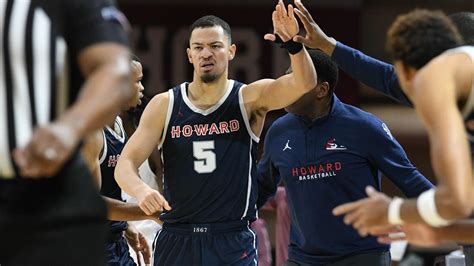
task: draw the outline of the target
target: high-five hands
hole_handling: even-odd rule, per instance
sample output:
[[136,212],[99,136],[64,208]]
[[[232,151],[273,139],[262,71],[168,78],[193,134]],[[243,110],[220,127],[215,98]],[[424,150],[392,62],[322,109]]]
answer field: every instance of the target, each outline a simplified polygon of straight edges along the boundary
[[279,0],[278,4],[276,5],[275,9],[272,14],[272,20],[273,24],[274,32],[273,34],[267,34],[264,36],[264,40],[273,41],[277,40],[276,35],[280,37],[283,42],[287,42],[297,35],[299,31],[299,27],[298,23],[294,14],[294,8],[290,3],[287,10],[282,0]]

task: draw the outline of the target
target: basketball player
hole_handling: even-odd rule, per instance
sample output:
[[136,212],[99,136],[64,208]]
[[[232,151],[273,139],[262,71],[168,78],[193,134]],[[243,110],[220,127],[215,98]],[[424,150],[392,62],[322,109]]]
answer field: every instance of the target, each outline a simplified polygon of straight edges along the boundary
[[[8,0],[0,2],[0,31],[3,47],[0,52],[0,114],[0,230],[2,237],[0,248],[0,265],[105,265],[104,246],[106,236],[105,207],[93,184],[91,176],[78,151],[78,144],[84,136],[101,127],[126,105],[132,96],[128,50],[124,31],[119,22],[123,20],[123,15],[106,1],[87,0],[49,1]],[[13,158],[10,152],[15,149]]]
[[412,197],[432,188],[432,184],[411,164],[402,148],[391,134],[387,126],[376,117],[357,108],[343,103],[333,94],[338,78],[338,68],[328,55],[318,50],[308,50],[318,76],[318,86],[285,109],[290,113],[274,121],[267,134],[264,147],[264,153],[258,165],[259,191],[259,202],[275,192],[280,179],[284,181],[288,199],[291,223],[288,265],[371,265],[390,266],[389,246],[378,243],[375,237],[360,237],[355,229],[343,223],[343,218],[332,216],[332,209],[342,203],[365,197],[365,187],[369,185],[380,189],[382,172],[406,195]]
[[[137,130],[126,145],[116,168],[116,179],[124,191],[138,199],[140,207],[148,214],[164,209],[160,217],[164,221],[163,228],[157,236],[154,254],[154,265],[253,265],[257,263],[255,234],[249,229],[249,222],[256,218],[256,206],[255,152],[265,115],[268,111],[281,108],[291,103],[315,86],[316,74],[304,46],[289,41],[299,31],[292,5],[287,10],[281,0],[272,15],[274,31],[282,40],[289,53],[294,73],[275,79],[263,79],[247,85],[228,79],[228,63],[235,56],[236,46],[232,44],[230,26],[217,16],[205,16],[197,20],[191,25],[188,58],[194,67],[193,82],[184,83],[154,97],[145,110]],[[149,155],[157,144],[161,146],[164,172],[164,197],[157,191],[151,189],[138,178],[137,168]],[[276,36],[270,33],[265,39],[274,40]]]
[[[468,216],[471,212],[472,180],[472,167],[466,132],[463,127],[463,119],[471,119],[472,102],[471,97],[473,88],[474,56],[474,47],[465,46],[451,50],[447,49],[460,45],[459,33],[449,19],[441,13],[422,10],[416,10],[398,17],[389,30],[387,46],[395,61],[395,69],[403,90],[413,103],[420,117],[427,128],[430,141],[433,166],[439,180],[438,188],[425,193],[418,200],[418,209],[416,200],[399,201],[393,208],[397,214],[397,223],[408,222],[425,222],[432,226],[438,227],[450,224],[452,220]],[[374,193],[374,196],[362,201],[342,206],[334,211],[338,214],[348,213],[345,219],[349,223],[354,224],[363,233],[368,233],[373,225],[388,224],[386,216],[390,200]],[[371,208],[371,214],[365,216],[367,208]],[[436,87],[436,92],[431,91]]]
[[[109,209],[109,237],[106,245],[108,265],[134,265],[135,263],[130,254],[127,243],[127,239],[139,259],[142,255],[145,264],[150,264],[151,251],[145,237],[133,226],[129,226],[128,221],[149,219],[153,218],[158,221],[157,217],[148,216],[139,208],[137,204],[124,203],[121,189],[117,184],[114,177],[114,172],[116,164],[123,148],[128,139],[128,135],[125,131],[121,117],[117,116],[113,122],[108,124],[104,129],[90,137],[87,143],[83,149],[86,159],[91,162],[92,170]],[[143,77],[142,66],[140,62],[132,59],[131,64],[134,96],[128,104],[127,109],[130,110],[140,105],[143,94],[144,86],[140,83]]]

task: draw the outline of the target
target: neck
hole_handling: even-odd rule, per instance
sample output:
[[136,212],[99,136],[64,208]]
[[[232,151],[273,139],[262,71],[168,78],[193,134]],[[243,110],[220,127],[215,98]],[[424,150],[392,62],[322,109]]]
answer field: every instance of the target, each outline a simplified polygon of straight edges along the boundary
[[227,79],[227,75],[224,73],[220,78],[211,83],[205,83],[201,81],[199,77],[194,77],[193,82],[189,84],[188,95],[189,100],[198,107],[203,107],[215,105],[222,97],[226,92],[229,80]]

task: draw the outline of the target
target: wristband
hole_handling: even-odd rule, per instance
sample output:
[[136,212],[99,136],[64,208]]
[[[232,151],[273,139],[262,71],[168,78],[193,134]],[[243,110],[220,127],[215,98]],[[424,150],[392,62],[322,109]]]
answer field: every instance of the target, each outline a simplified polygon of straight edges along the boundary
[[403,203],[403,199],[398,197],[394,197],[390,203],[388,209],[388,220],[390,224],[395,225],[402,225],[403,223],[403,221],[400,216],[400,210],[401,206]]
[[294,41],[290,39],[290,40],[285,42],[276,34],[275,33],[276,40],[275,38],[275,43],[280,44],[281,49],[282,48],[285,48],[289,53],[293,55],[298,53],[299,52],[303,49],[303,44],[295,42]]
[[449,225],[452,222],[441,217],[437,211],[435,199],[435,188],[430,189],[424,192],[418,197],[417,204],[417,208],[420,215],[425,222],[429,225],[436,227],[441,227]]

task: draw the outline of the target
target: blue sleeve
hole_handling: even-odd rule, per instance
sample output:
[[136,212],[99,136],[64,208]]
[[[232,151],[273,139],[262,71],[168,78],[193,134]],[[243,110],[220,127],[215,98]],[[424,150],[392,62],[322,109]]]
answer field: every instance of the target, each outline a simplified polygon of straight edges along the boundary
[[336,62],[341,69],[353,78],[378,91],[390,97],[404,105],[408,106],[412,106],[412,104],[408,98],[401,89],[393,65],[388,64],[366,55],[363,53],[353,48],[347,46],[339,42],[337,42],[336,46],[331,58]]
[[422,192],[427,190],[433,187],[430,181],[419,172],[416,167],[413,166],[402,147],[392,135],[389,129],[385,123],[374,117],[368,119],[368,125],[365,129],[369,131],[366,139],[371,140],[366,143],[368,150],[368,157],[372,165],[386,175],[407,197],[416,197]]
[[273,164],[272,160],[271,147],[271,127],[265,138],[264,147],[264,151],[262,156],[257,166],[258,197],[257,200],[257,208],[260,209],[268,200],[271,197],[276,193],[278,185],[281,179],[279,175],[278,170]]

